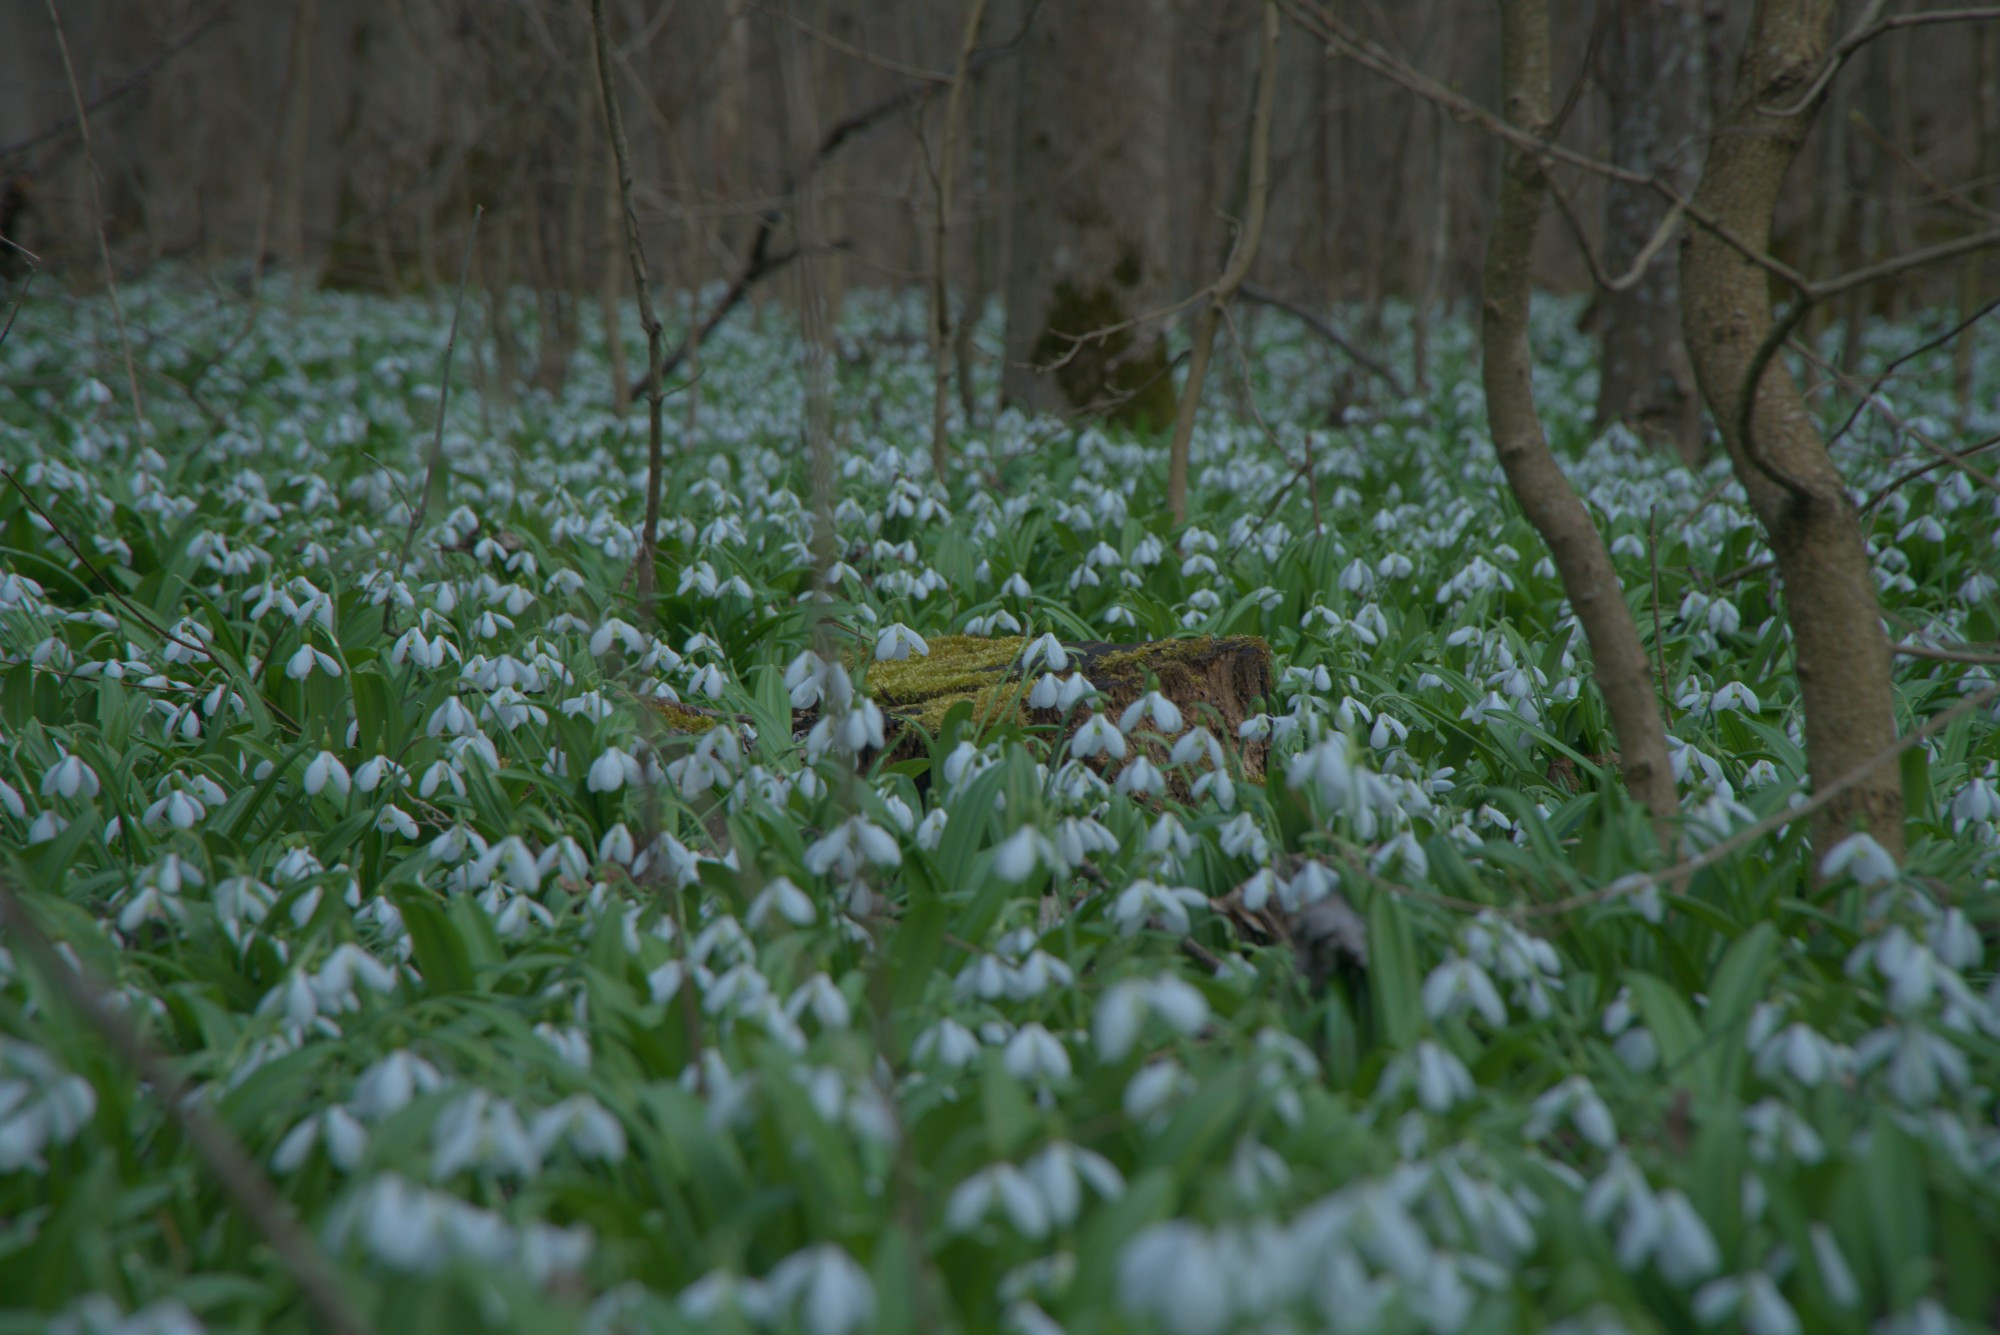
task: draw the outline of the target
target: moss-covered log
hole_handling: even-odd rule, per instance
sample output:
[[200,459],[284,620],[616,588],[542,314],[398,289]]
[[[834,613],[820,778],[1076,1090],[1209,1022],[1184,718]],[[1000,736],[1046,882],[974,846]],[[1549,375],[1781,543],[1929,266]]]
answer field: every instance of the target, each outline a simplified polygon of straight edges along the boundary
[[[1179,707],[1191,726],[1202,723],[1237,754],[1243,777],[1255,780],[1263,775],[1267,746],[1238,742],[1238,727],[1256,711],[1272,689],[1270,646],[1259,637],[1196,637],[1135,643],[1083,641],[1064,644],[1069,660],[1059,677],[1081,672],[1100,692],[1099,710],[1114,716],[1147,690],[1156,688]],[[865,663],[867,689],[888,717],[891,753],[915,743],[912,726],[935,735],[955,705],[969,703],[975,723],[983,728],[1006,722],[1054,727],[1065,723],[1056,710],[1030,709],[1019,663],[1026,638],[943,635],[929,639],[930,653],[905,660]],[[656,706],[671,730],[696,733],[714,725],[713,711],[662,702]],[[818,720],[815,710],[794,712],[794,734],[803,735]],[[1060,741],[1088,715],[1076,710],[1055,740]]]

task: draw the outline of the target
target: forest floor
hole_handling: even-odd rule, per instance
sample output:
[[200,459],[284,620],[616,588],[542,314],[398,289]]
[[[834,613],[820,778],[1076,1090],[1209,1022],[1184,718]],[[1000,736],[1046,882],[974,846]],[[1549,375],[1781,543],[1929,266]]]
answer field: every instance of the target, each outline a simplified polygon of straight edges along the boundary
[[[610,414],[606,349],[588,331],[563,393],[502,396],[478,319],[462,331],[434,503],[420,518],[449,303],[271,291],[258,318],[195,287],[162,281],[126,291],[141,428],[108,303],[33,298],[0,353],[0,842],[10,894],[175,1069],[302,1223],[360,1329],[430,1330],[1150,1331],[1937,1331],[1985,1328],[2000,1290],[2000,731],[1979,663],[1899,657],[1898,712],[1906,728],[1959,711],[1901,758],[1912,851],[1899,869],[1867,838],[1806,846],[1799,697],[1766,547],[1723,461],[1696,473],[1589,422],[1597,372],[1569,302],[1537,309],[1538,397],[1556,449],[1600,521],[1663,684],[1685,814],[1677,874],[1617,784],[1602,703],[1550,561],[1510,499],[1487,437],[1470,327],[1433,330],[1426,393],[1386,397],[1286,317],[1265,311],[1219,359],[1195,442],[1190,528],[1166,520],[1163,443],[1007,414],[954,425],[949,488],[929,477],[930,374],[917,304],[856,295],[839,330],[828,413],[834,477],[814,492],[796,334],[776,308],[730,322],[702,353],[699,382],[670,401],[656,609],[634,604],[645,419]],[[244,1213],[162,1100],[13,934],[0,954],[0,1331],[325,1330],[270,1232]],[[1991,475],[1937,461],[2000,430],[2000,343],[1986,336],[1969,423],[1954,417],[1948,351],[1913,359],[1839,444],[1895,639],[1935,648],[2000,641],[2000,502]],[[1939,332],[1942,318],[1869,331],[1863,377]],[[1406,321],[1369,344],[1414,382]],[[1812,400],[1837,428],[1853,399],[1822,387]]]

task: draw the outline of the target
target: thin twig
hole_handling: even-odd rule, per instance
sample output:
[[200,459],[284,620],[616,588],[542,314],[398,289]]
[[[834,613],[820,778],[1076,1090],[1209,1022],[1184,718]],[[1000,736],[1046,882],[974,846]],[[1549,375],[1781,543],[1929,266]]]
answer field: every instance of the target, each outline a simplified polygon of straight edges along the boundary
[[1264,0],[1259,70],[1249,133],[1245,214],[1224,265],[1196,321],[1186,379],[1182,389],[1169,448],[1167,504],[1173,524],[1186,523],[1189,462],[1192,436],[1215,338],[1223,312],[1247,276],[1261,243],[1269,194],[1269,148],[1276,76],[1279,15],[1276,0]]
[[1890,158],[1933,192],[1932,202],[1947,204],[1969,216],[1991,224],[2000,222],[2000,212],[1984,207],[1960,191],[1941,181],[1927,171],[1890,138],[1879,130],[1857,109],[1849,113],[1848,121]]
[[107,1002],[108,988],[67,961],[26,910],[21,893],[0,875],[0,927],[56,991],[145,1081],[222,1189],[297,1282],[303,1297],[326,1328],[340,1335],[365,1335],[371,1328],[350,1305],[344,1283],[241,1144],[166,1060],[152,1050],[130,1018]]
[[1832,50],[1819,74],[1803,95],[1790,105],[1782,108],[1757,108],[1760,114],[1782,119],[1796,115],[1808,108],[1820,97],[1848,59],[1865,44],[1900,28],[1942,23],[2000,20],[2000,8],[1991,7],[1922,11],[1880,19],[1888,0],[1874,0],[1860,21]]
[[71,94],[85,158],[85,172],[90,189],[94,230],[105,274],[108,293],[125,365],[129,392],[140,439],[143,444],[149,433],[139,388],[135,361],[119,295],[115,271],[104,225],[105,211],[94,158],[87,111],[71,57],[65,31],[53,0],[45,0],[46,11],[54,29],[65,74]]
[[648,405],[648,468],[644,525],[638,559],[636,595],[642,620],[650,625],[657,611],[654,605],[658,529],[663,470],[664,331],[653,305],[648,272],[634,201],[634,183],[629,151],[619,107],[602,0],[591,0],[590,10],[603,113],[615,158],[625,229],[627,260],[632,272],[639,315],[647,339],[648,364],[643,393]]
[[[98,94],[82,105],[84,111],[96,111],[113,104],[141,88],[159,71],[211,32],[228,16],[233,0],[223,0],[207,17],[181,37],[173,41],[126,77]],[[9,161],[49,141],[78,128],[82,123],[80,117],[72,115],[57,121],[21,139],[0,147],[0,162]]]
[[1651,571],[1651,589],[1654,653],[1662,709],[1668,729],[1674,725],[1672,698],[1670,693],[1665,659],[1658,552],[1658,506],[1653,506],[1649,514],[1649,539],[1648,548]]
[[1969,330],[2000,306],[2000,297],[1996,297],[1937,337],[1892,360],[1866,389],[1840,428],[1828,440],[1829,448],[1845,436],[1866,406],[1903,365],[1926,353],[1941,348]]
[[[30,257],[30,268],[9,309],[5,326],[0,328],[0,346],[4,346],[7,338],[10,334],[19,311],[24,303],[39,268],[31,254]],[[30,254],[23,248],[22,254]]]
[[1394,370],[1369,354],[1327,321],[1303,305],[1270,290],[1246,283],[1239,291],[1239,295],[1246,301],[1274,308],[1292,316],[1359,366],[1380,380],[1399,398],[1408,398],[1410,393]]
[[1861,508],[1863,516],[1869,516],[1897,489],[1942,467],[1955,466],[1971,456],[2000,445],[2000,434],[1955,451],[1948,451],[1943,455],[1893,478],[1870,496]]
[[399,567],[407,566],[411,547],[426,518],[441,485],[446,466],[443,442],[451,380],[451,367],[466,288],[483,211],[483,204],[475,207],[461,268],[447,340],[442,356],[438,406],[433,437],[428,455],[424,484],[418,505],[413,512],[400,552]]
[[1371,873],[1371,879],[1398,897],[1464,912],[1493,912],[1514,920],[1555,916],[1637,895],[1662,886],[1682,884],[1697,873],[1719,863],[1766,836],[1820,810],[1871,773],[1973,711],[2000,698],[2000,683],[1969,695],[1904,736],[1822,790],[1751,825],[1697,854],[1661,870],[1624,876],[1603,887],[1557,900],[1501,907],[1481,901],[1429,891],[1389,881]]

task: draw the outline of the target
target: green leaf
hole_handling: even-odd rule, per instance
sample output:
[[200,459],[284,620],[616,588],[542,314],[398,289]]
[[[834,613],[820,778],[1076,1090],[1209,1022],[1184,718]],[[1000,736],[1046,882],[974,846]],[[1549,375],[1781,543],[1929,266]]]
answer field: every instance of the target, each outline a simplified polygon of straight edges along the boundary
[[1407,1049],[1422,1032],[1424,1020],[1421,998],[1421,981],[1414,942],[1403,906],[1386,890],[1373,890],[1367,912],[1369,953],[1368,978],[1377,1041],[1397,1050]]

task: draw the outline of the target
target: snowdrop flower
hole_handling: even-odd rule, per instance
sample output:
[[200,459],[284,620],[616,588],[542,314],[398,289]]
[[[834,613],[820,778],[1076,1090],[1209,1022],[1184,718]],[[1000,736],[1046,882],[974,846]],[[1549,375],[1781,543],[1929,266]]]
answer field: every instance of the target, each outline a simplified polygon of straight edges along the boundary
[[958,1022],[947,1018],[935,1023],[921,1033],[912,1045],[912,1060],[918,1063],[936,1062],[949,1070],[960,1070],[976,1059],[981,1046],[978,1038]]
[[970,1232],[981,1224],[997,1203],[1015,1229],[1031,1239],[1046,1236],[1050,1226],[1048,1203],[1034,1182],[1013,1164],[994,1164],[971,1175],[956,1187],[946,1202],[945,1223],[948,1231],[954,1233]]
[[1070,1058],[1060,1041],[1039,1023],[1032,1022],[1021,1027],[1003,1048],[1003,1066],[1012,1077],[1025,1083],[1050,1083],[1068,1080],[1072,1072]]
[[1708,1227],[1684,1194],[1675,1189],[1659,1192],[1655,1200],[1659,1213],[1659,1233],[1654,1256],[1661,1274],[1676,1286],[1686,1287],[1712,1276],[1720,1266],[1720,1252]]
[[1860,1303],[1861,1293],[1857,1282],[1831,1229],[1823,1223],[1816,1222],[1808,1226],[1809,1240],[1823,1290],[1831,1301],[1838,1307],[1851,1310]]
[[863,817],[855,816],[837,826],[807,848],[804,861],[807,869],[817,874],[832,874],[842,880],[852,880],[864,863],[880,866],[899,866],[902,860],[901,851],[892,835]]
[[473,717],[456,695],[450,697],[433,712],[426,726],[426,735],[435,738],[442,736],[467,736],[477,732],[477,725]]
[[627,1151],[627,1139],[621,1123],[594,1098],[579,1093],[533,1115],[529,1123],[529,1136],[538,1154],[546,1156],[560,1145],[565,1145],[580,1158],[615,1164],[622,1161]]
[[1074,1223],[1080,1212],[1082,1197],[1081,1186],[1087,1184],[1103,1199],[1115,1199],[1124,1193],[1125,1182],[1117,1169],[1101,1155],[1066,1142],[1054,1142],[1023,1164],[1024,1175],[1040,1190],[1054,1225],[1066,1227]]
[[1566,1115],[1574,1128],[1588,1143],[1607,1152],[1615,1148],[1618,1142],[1615,1124],[1608,1109],[1587,1078],[1579,1075],[1568,1078],[1538,1098],[1531,1107],[1529,1118],[1522,1131],[1528,1140],[1540,1141],[1551,1132],[1559,1119]]
[[282,1175],[289,1175],[301,1168],[315,1146],[324,1138],[329,1162],[343,1172],[355,1172],[365,1158],[369,1137],[365,1128],[346,1108],[336,1105],[302,1121],[282,1140],[272,1156],[272,1169]]
[[590,792],[614,792],[628,784],[637,785],[643,782],[643,770],[638,760],[620,748],[614,746],[607,748],[589,768],[586,786]]
[[1207,897],[1192,888],[1164,886],[1149,880],[1141,879],[1132,882],[1114,903],[1112,914],[1122,933],[1128,936],[1135,933],[1156,916],[1163,930],[1185,936],[1190,926],[1188,909],[1207,907]]
[[44,774],[41,789],[42,796],[57,796],[67,799],[81,798],[88,799],[95,798],[101,790],[100,782],[94,770],[74,754],[65,754],[61,760]]
[[1896,879],[1900,873],[1896,862],[1879,843],[1866,833],[1856,833],[1840,841],[1824,858],[1821,865],[1821,875],[1830,880],[1849,874],[1858,884],[1866,886],[1883,884]]
[[1163,1108],[1174,1096],[1191,1092],[1194,1087],[1192,1080],[1178,1062],[1169,1058],[1143,1065],[1127,1084],[1121,1102],[1122,1109],[1128,1118],[1136,1122],[1146,1121]]
[[1044,665],[1051,671],[1060,673],[1067,670],[1069,665],[1069,655],[1062,643],[1053,633],[1045,633],[1024,647],[1020,661],[1021,670],[1025,673],[1033,669],[1036,665]]
[[350,774],[342,762],[331,752],[322,750],[308,763],[302,783],[308,795],[317,795],[330,786],[337,796],[347,797],[352,785]]
[[359,1116],[369,1120],[377,1120],[403,1110],[417,1094],[433,1092],[443,1086],[443,1078],[433,1065],[405,1050],[399,1050],[377,1061],[366,1070],[357,1082],[355,1094],[348,1107]]
[[1009,884],[1018,884],[1028,879],[1038,865],[1046,865],[1054,869],[1060,869],[1061,860],[1050,839],[1032,826],[1023,826],[995,848],[993,864],[994,873]]
[[1761,712],[1761,703],[1755,693],[1740,682],[1732,681],[1715,690],[1708,703],[1708,708],[1717,713],[1735,711],[1754,714]]
[[1123,735],[1101,714],[1094,713],[1077,730],[1070,742],[1070,754],[1080,760],[1101,754],[1114,761],[1124,758],[1126,745]]
[[1191,1222],[1175,1220],[1148,1226],[1126,1243],[1118,1258],[1118,1287],[1121,1303],[1129,1310],[1152,1318],[1171,1335],[1217,1335],[1229,1328],[1233,1314],[1230,1278],[1206,1231]]
[[1474,961],[1453,955],[1430,973],[1423,984],[1421,995],[1426,1014],[1432,1021],[1440,1021],[1463,1011],[1475,1011],[1496,1031],[1506,1023],[1506,1009],[1487,972]]
[[894,622],[882,630],[877,639],[875,650],[876,661],[892,661],[905,660],[913,653],[919,656],[929,656],[929,647],[923,637],[900,622]]
[[1470,1073],[1457,1056],[1433,1041],[1422,1040],[1414,1051],[1414,1078],[1419,1101],[1426,1110],[1435,1114],[1444,1113],[1458,1103],[1474,1096],[1475,1086]]
[[1183,980],[1168,975],[1153,979],[1127,979],[1113,985],[1101,996],[1094,1016],[1093,1036],[1100,1060],[1115,1063],[1128,1055],[1148,1015],[1156,1015],[1179,1035],[1192,1036],[1207,1024],[1210,1006],[1201,992]]
[[802,927],[810,925],[816,918],[816,910],[812,900],[788,878],[781,876],[771,879],[752,902],[745,916],[746,924],[753,929],[758,928],[774,913],[793,926]]
[[878,1303],[869,1274],[836,1244],[818,1244],[785,1258],[766,1276],[765,1289],[780,1312],[796,1308],[800,1326],[810,1335],[854,1335],[873,1326]]
[[289,659],[286,666],[286,674],[290,679],[303,681],[311,675],[315,667],[327,676],[339,677],[343,674],[337,659],[309,644],[303,644]]
[[433,1129],[432,1179],[442,1182],[469,1168],[488,1168],[500,1174],[531,1177],[540,1171],[540,1156],[522,1118],[511,1103],[475,1088],[452,1102],[440,1115]]
[[948,820],[948,812],[942,807],[937,807],[928,812],[917,825],[914,836],[917,846],[926,851],[935,851],[940,845]]
[[166,824],[176,829],[189,830],[197,824],[205,813],[203,805],[186,791],[175,788],[150,806],[144,816],[144,822],[148,827]]
[[1143,755],[1135,755],[1121,772],[1116,784],[1116,789],[1121,795],[1142,797],[1163,793],[1166,788],[1166,776]]
[[1168,736],[1179,734],[1183,728],[1183,718],[1180,710],[1173,702],[1155,689],[1139,697],[1122,712],[1118,725],[1119,731],[1128,735],[1149,718],[1157,731]]
[[622,648],[626,653],[636,655],[644,651],[646,639],[638,630],[621,619],[614,617],[605,620],[592,635],[588,646],[593,657],[603,657],[609,653],[614,645]]

